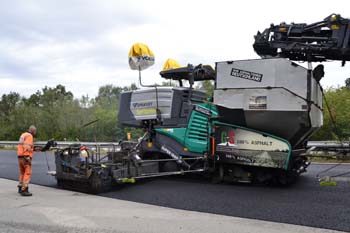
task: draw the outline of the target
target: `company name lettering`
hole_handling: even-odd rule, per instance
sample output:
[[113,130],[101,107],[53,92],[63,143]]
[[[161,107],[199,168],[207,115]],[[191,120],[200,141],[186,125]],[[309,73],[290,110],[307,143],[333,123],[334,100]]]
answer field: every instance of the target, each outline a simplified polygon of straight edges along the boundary
[[231,72],[231,76],[232,76],[236,77],[253,81],[259,82],[263,81],[262,80],[263,75],[261,74],[248,71],[232,68]]
[[163,151],[174,159],[179,159],[179,157],[174,153],[167,148],[163,145],[161,148],[162,152]]
[[146,102],[144,103],[134,103],[133,106],[135,108],[150,107],[154,104],[151,102]]

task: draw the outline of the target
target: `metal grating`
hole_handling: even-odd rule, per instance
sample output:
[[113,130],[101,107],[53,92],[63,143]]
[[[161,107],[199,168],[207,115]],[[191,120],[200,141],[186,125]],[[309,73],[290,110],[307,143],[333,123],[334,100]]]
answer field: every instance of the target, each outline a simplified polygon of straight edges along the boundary
[[207,129],[208,120],[207,117],[203,116],[202,115],[201,113],[195,112],[193,117],[190,123],[189,128],[188,138],[193,140],[206,141],[207,139],[208,134]]

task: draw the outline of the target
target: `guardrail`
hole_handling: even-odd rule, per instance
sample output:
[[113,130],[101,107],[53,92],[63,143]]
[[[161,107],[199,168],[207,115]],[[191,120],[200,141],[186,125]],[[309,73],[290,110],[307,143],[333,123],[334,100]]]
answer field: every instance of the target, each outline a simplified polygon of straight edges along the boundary
[[[350,153],[350,142],[348,141],[341,142],[337,141],[309,141],[307,144],[307,148],[310,148],[315,147],[315,148],[327,150],[328,149],[348,149]],[[114,146],[118,147],[120,143],[112,142],[90,142],[70,141],[56,141],[59,147],[64,146],[68,146],[76,144],[79,144],[87,146],[99,146],[103,147],[108,146]],[[0,141],[0,146],[16,146],[18,145],[18,141]],[[41,146],[46,145],[46,141],[37,141],[34,145]]]
[[307,143],[307,147],[314,147],[325,148],[329,147],[340,148],[350,148],[350,142],[348,141],[342,141],[344,142],[336,141],[310,141]]
[[[103,150],[112,151],[119,151],[120,149],[119,143],[111,142],[88,142],[68,141],[56,141],[58,145],[54,148],[63,148],[74,145],[79,145],[86,146],[95,151],[99,153]],[[2,146],[6,148],[16,148],[18,144],[18,141],[0,141],[0,146]],[[34,146],[42,146],[46,145],[47,141],[38,141],[34,143]]]
[[[68,146],[76,144],[79,144],[87,146],[119,146],[119,143],[111,142],[89,142],[71,141],[56,141],[58,146]],[[7,145],[12,145],[16,146],[18,145],[18,141],[0,141],[0,145],[6,146]],[[48,142],[46,141],[38,141],[34,143],[37,146],[41,146],[46,144]]]
[[[350,154],[350,142],[348,141],[338,142],[340,141],[309,141],[307,144],[308,152],[316,152],[320,151],[327,152],[334,152],[346,154]],[[99,150],[99,148],[109,148],[117,152],[120,148],[119,143],[113,142],[90,142],[70,141],[57,141],[57,148],[61,148],[77,144],[83,145],[92,148]],[[0,146],[9,147],[15,147],[18,145],[18,141],[0,141]],[[37,141],[34,146],[44,146],[46,143],[46,141]],[[324,156],[329,156],[328,154]]]
[[307,148],[309,148],[309,150],[316,151],[336,152],[340,152],[346,154],[346,153],[350,153],[350,142],[348,141],[342,141],[344,142],[336,141],[309,141],[307,144]]

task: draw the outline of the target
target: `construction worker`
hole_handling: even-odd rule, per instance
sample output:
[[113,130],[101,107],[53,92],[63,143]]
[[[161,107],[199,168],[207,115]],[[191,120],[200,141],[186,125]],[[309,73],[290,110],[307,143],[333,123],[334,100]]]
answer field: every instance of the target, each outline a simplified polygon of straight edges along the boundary
[[31,178],[32,172],[32,164],[31,164],[33,156],[34,148],[34,137],[36,133],[36,127],[32,125],[32,126],[29,127],[28,131],[21,134],[19,141],[17,153],[18,157],[19,167],[19,176],[18,193],[19,193],[23,196],[32,196],[32,193],[29,192],[28,187]]
[[49,150],[53,146],[57,146],[57,143],[52,139],[48,140],[44,147],[38,146],[34,146],[34,137],[36,133],[36,127],[33,125],[31,125],[27,132],[22,133],[19,140],[18,148],[17,152],[19,165],[19,177],[18,192],[23,196],[32,196],[32,193],[30,193],[28,187],[30,180],[32,172],[32,164],[31,164],[33,156],[33,151],[39,151],[43,152]]

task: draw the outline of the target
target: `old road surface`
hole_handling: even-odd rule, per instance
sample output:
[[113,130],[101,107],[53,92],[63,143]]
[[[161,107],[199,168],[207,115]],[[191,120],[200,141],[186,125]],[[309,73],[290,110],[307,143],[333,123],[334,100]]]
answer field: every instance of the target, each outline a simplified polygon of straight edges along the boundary
[[[319,186],[316,175],[332,165],[323,164],[309,166],[308,172],[299,179],[298,183],[287,188],[265,186],[233,184],[212,184],[206,179],[198,177],[181,177],[161,178],[141,181],[131,185],[127,185],[117,188],[113,191],[101,194],[106,197],[180,209],[247,218],[315,227],[350,232],[350,183],[343,182],[333,187]],[[56,188],[56,179],[46,174],[48,169],[44,153],[36,153],[33,162],[33,170],[32,183]],[[0,150],[0,177],[17,181],[18,169],[16,151]],[[326,174],[331,175],[343,173],[350,170],[350,165],[341,165]],[[47,153],[50,168],[55,169],[53,154]]]

